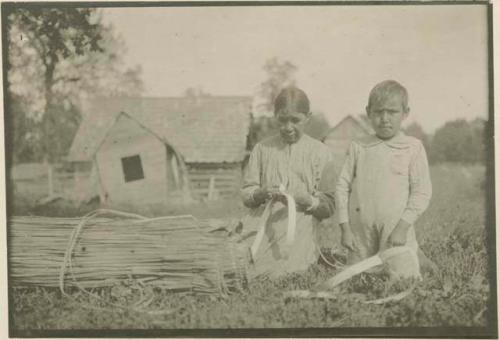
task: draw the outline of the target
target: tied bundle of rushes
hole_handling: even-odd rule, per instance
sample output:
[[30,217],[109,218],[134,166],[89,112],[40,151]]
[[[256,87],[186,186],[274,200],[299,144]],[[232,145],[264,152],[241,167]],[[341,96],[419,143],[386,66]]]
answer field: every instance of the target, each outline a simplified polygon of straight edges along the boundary
[[242,289],[246,279],[246,252],[225,236],[212,233],[209,221],[199,221],[191,216],[163,217],[151,219],[117,218],[106,218],[98,217],[89,219],[79,233],[70,251],[70,266],[64,266],[65,256],[68,252],[69,242],[81,222],[80,218],[14,217],[10,219],[8,232],[9,248],[10,282],[12,286],[35,286],[58,287],[64,279],[64,285],[91,288],[111,286],[131,277],[145,284],[175,291],[191,291],[201,293],[225,293]]

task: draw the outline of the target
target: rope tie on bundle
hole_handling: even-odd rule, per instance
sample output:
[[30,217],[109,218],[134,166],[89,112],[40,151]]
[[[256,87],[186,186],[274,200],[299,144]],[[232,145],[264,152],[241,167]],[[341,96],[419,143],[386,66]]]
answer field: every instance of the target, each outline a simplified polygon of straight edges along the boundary
[[[72,233],[69,240],[59,274],[59,288],[62,294],[70,299],[77,300],[64,291],[64,278],[68,268],[75,285],[79,290],[89,296],[101,301],[105,301],[103,299],[90,292],[78,283],[73,271],[72,258],[73,252],[82,231],[85,226],[91,219],[104,215],[112,215],[125,218],[131,218],[143,222],[148,222],[159,219],[157,218],[148,218],[141,215],[108,209],[98,209],[83,216],[81,220]],[[137,307],[142,306],[147,306],[153,301],[154,297],[146,297],[137,302],[133,306],[129,306],[113,303],[106,301],[106,304],[115,307],[153,315],[170,314],[174,312],[174,310],[160,310],[152,311]],[[180,215],[176,216],[163,217],[160,219],[176,219],[189,217],[195,219],[192,215]],[[82,303],[85,307],[97,310],[105,310],[109,311],[110,309],[93,306]]]

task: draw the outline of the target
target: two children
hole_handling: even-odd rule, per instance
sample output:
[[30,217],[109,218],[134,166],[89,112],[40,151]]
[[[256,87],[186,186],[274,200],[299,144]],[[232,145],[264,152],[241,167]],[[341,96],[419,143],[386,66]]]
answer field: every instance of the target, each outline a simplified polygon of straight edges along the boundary
[[284,236],[286,229],[286,210],[283,203],[275,209],[268,220],[263,244],[255,265],[257,274],[267,273],[274,277],[287,272],[303,270],[316,261],[318,256],[314,236],[316,222],[333,214],[336,205],[338,220],[342,231],[341,242],[349,251],[347,264],[353,264],[390,247],[407,245],[414,253],[391,258],[388,262],[389,273],[396,277],[421,277],[417,256],[418,246],[413,225],[418,217],[428,206],[432,191],[425,149],[419,140],[405,135],[400,131],[402,122],[409,114],[407,90],[397,82],[388,80],[378,84],[372,89],[366,110],[376,134],[351,143],[347,157],[337,182],[328,179],[326,174],[332,171],[329,165],[331,153],[325,145],[303,134],[303,126],[309,117],[309,102],[304,92],[296,88],[289,88],[282,91],[275,101],[275,115],[280,125],[280,135],[267,139],[256,145],[251,155],[244,183],[243,192],[245,205],[253,209],[251,216],[259,217],[263,213],[263,204],[280,196],[276,189],[281,183],[289,193],[293,193],[299,213],[297,221],[297,235],[292,250],[285,251]]

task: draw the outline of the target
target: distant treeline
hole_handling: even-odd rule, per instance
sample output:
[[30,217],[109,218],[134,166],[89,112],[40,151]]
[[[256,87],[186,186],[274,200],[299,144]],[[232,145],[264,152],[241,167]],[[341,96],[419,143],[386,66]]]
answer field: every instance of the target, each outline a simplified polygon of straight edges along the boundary
[[[449,121],[435,131],[433,135],[426,134],[418,123],[413,123],[405,129],[406,133],[420,139],[423,143],[427,151],[430,163],[452,162],[469,163],[479,163],[485,161],[486,147],[488,143],[485,132],[487,121],[481,118],[477,118],[471,121],[460,119]],[[493,139],[488,142],[493,144]]]

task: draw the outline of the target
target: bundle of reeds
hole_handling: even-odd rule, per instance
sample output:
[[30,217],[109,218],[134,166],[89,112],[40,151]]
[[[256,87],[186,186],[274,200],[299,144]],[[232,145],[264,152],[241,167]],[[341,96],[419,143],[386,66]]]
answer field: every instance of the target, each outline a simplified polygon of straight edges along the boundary
[[10,218],[8,232],[9,244],[10,283],[14,286],[66,286],[75,286],[85,288],[109,286],[130,278],[136,279],[143,283],[178,291],[190,291],[210,293],[219,292],[227,292],[241,287],[245,280],[246,252],[228,238],[210,232],[210,223],[199,221],[191,216],[162,217],[153,219],[130,217],[123,217],[104,218],[94,215],[84,220],[77,218],[21,217]]

